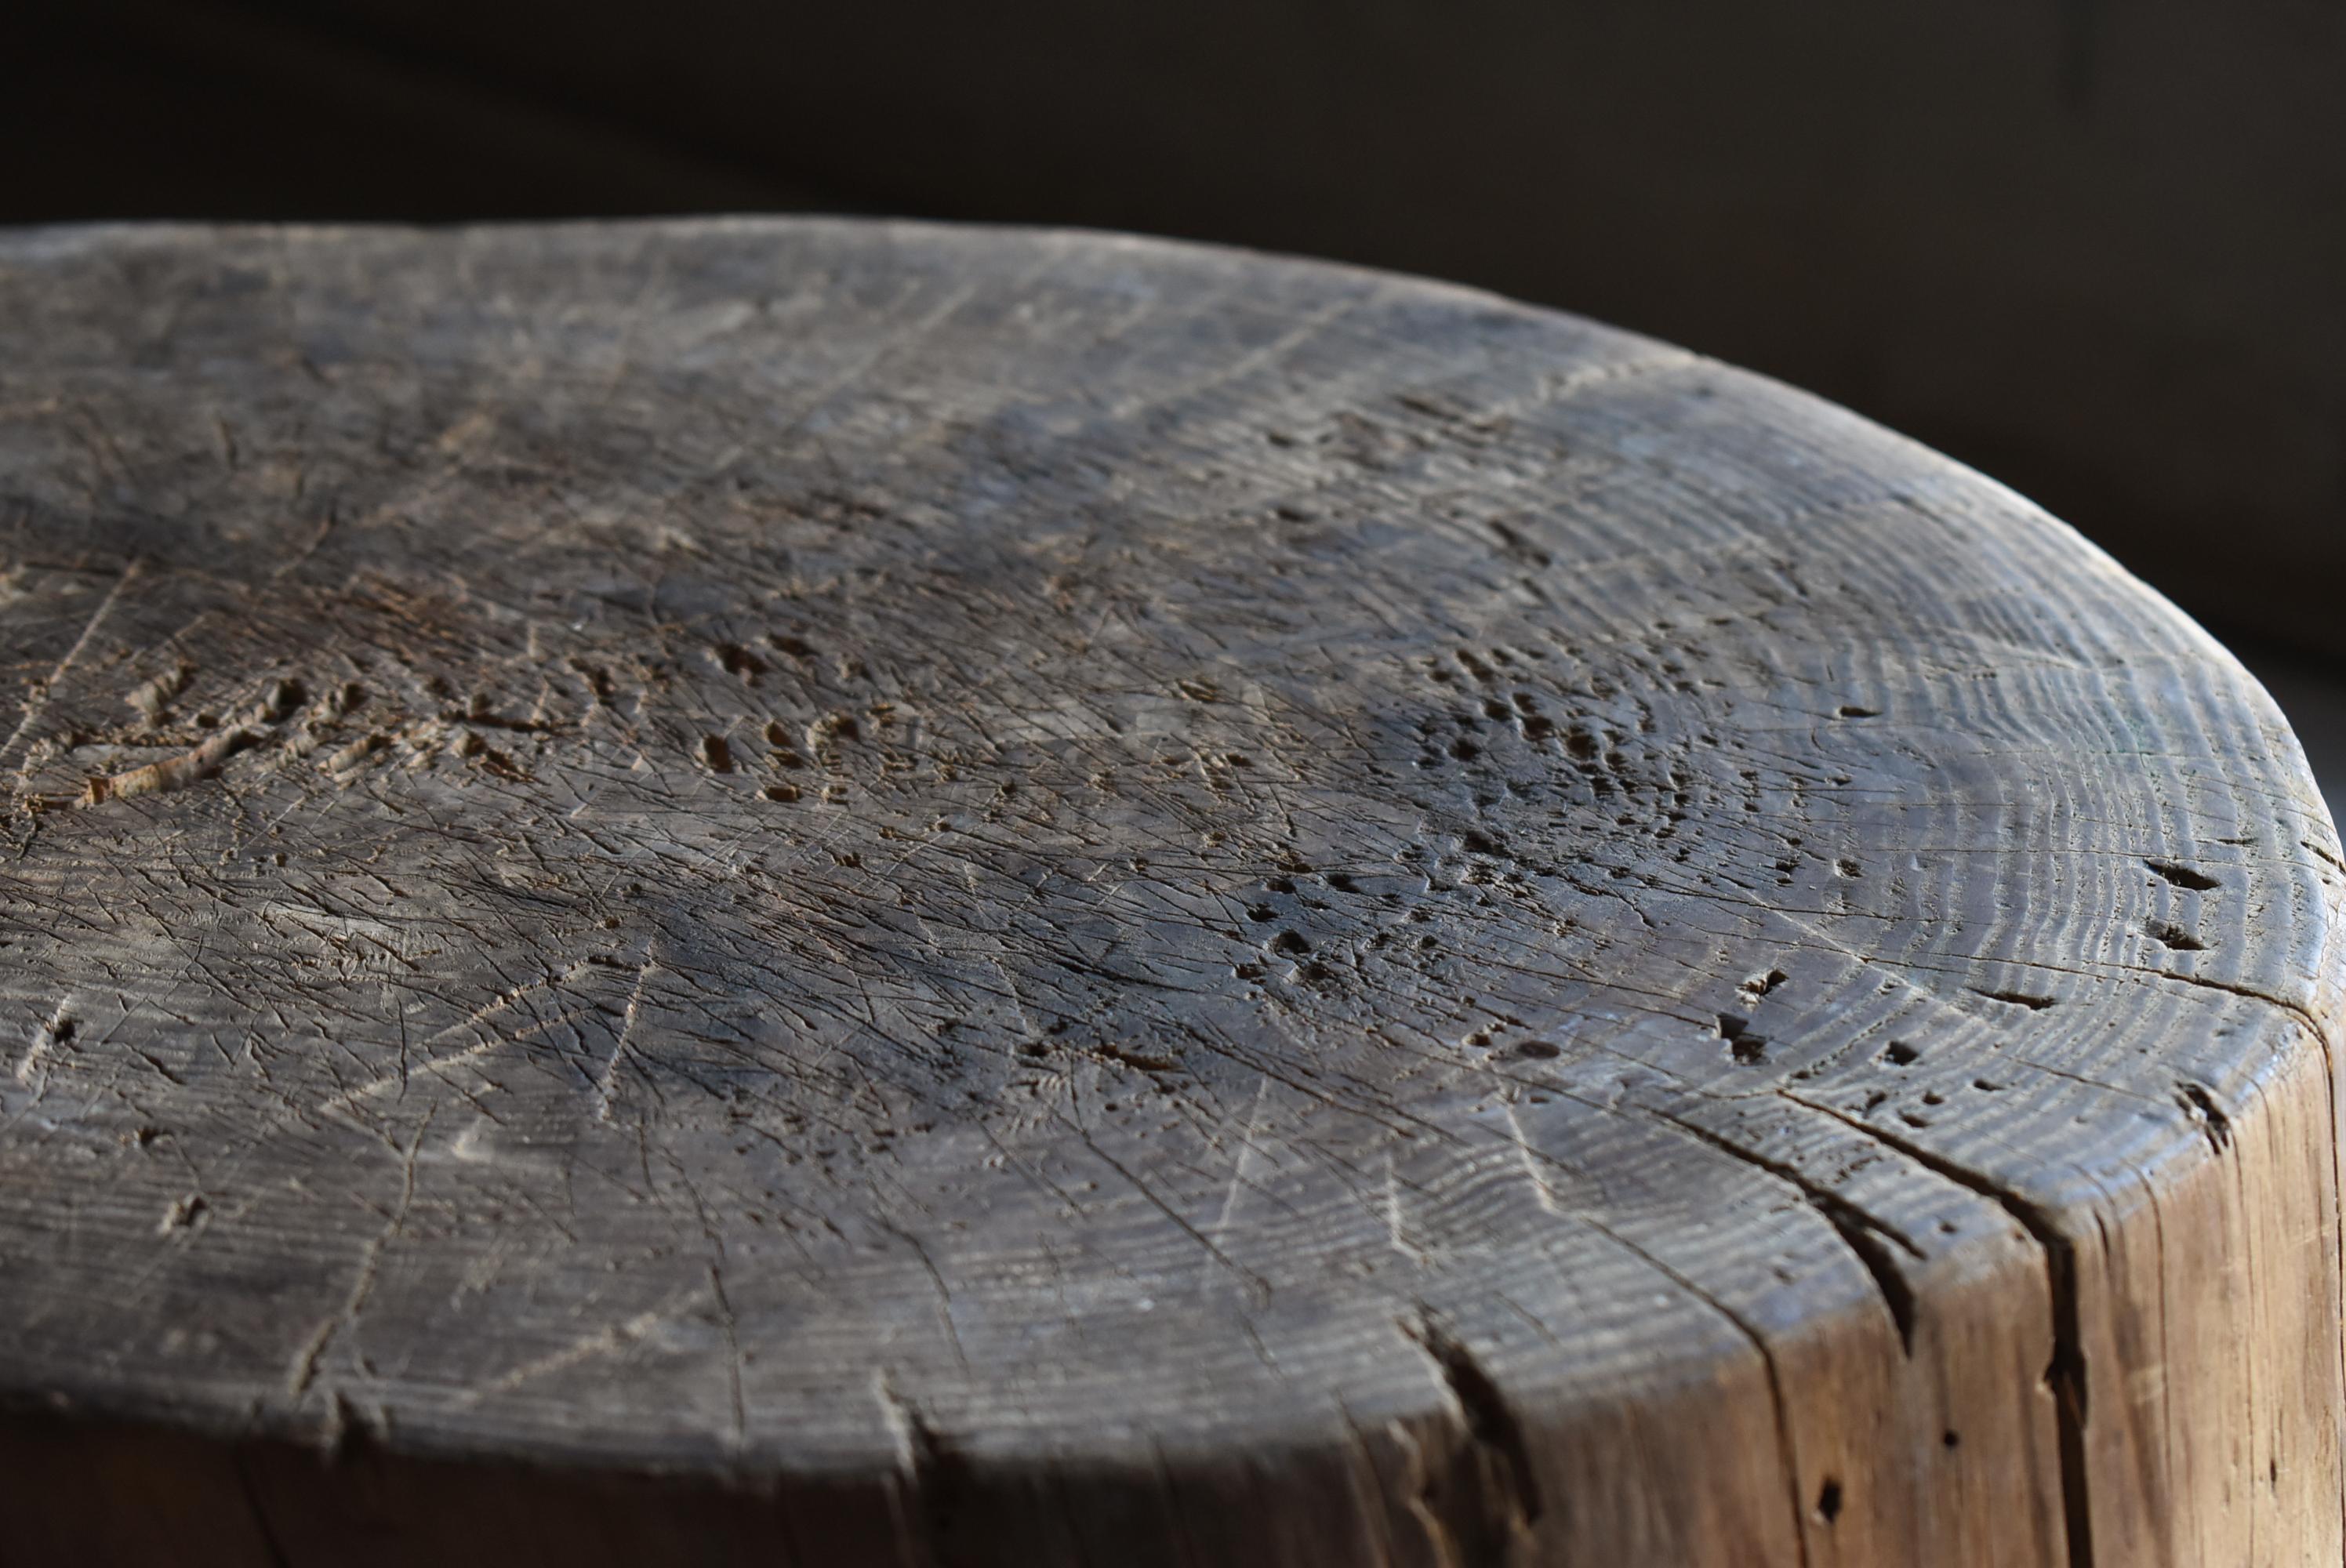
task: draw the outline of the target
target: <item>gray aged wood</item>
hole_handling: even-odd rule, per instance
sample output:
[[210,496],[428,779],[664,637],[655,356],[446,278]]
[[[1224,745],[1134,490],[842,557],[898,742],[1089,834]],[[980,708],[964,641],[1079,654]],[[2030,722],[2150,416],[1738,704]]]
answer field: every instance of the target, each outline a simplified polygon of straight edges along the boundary
[[0,873],[1,1552],[7,1561],[1306,1564],[2334,1564],[2341,1547],[2338,1150],[2326,1040],[2341,1013],[2339,843],[2280,715],[2221,648],[2067,531],[1997,485],[1818,401],[1662,345],[1471,292],[1369,273],[1106,237],[794,221],[410,232],[115,229],[0,239],[0,636],[12,683]]

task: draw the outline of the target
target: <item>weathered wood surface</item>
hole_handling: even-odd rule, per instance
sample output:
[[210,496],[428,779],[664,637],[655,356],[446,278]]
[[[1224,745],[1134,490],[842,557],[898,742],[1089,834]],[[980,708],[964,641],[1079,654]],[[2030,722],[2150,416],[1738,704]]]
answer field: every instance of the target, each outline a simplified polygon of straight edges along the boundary
[[2339,843],[2279,714],[2222,650],[2066,529],[1984,479],[1815,400],[1642,339],[1427,282],[1118,239],[802,221],[457,232],[132,229],[20,234],[0,242],[0,641],[11,682],[0,870],[1,1559],[21,1561],[1463,1564],[2254,1564],[2338,1562],[2341,1503],[2337,1146],[2326,1039],[2340,1013]]

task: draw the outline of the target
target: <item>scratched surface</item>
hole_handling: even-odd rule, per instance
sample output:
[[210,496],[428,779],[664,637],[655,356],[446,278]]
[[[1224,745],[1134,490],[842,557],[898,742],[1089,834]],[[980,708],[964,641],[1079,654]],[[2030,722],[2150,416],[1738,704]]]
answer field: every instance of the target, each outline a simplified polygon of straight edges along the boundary
[[0,1390],[16,1404],[236,1436],[700,1477],[778,1496],[850,1496],[903,1561],[1153,1562],[2160,1563],[2336,1559],[2340,1508],[2335,1152],[2324,1037],[2338,1013],[2338,841],[2283,721],[2227,654],[2076,537],[2006,491],[1826,404],[1664,345],[1476,294],[1386,276],[1112,238],[797,221],[461,231],[89,230],[0,239]]

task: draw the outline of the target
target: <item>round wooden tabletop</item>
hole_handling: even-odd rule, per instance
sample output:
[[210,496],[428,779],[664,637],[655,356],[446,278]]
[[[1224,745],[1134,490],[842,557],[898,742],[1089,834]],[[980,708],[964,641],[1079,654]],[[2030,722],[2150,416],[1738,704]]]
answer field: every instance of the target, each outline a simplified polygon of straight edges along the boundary
[[0,1555],[15,1562],[1083,1564],[2334,1564],[2341,1515],[2337,1142],[2325,1040],[2341,1013],[2339,842],[2279,712],[2222,648],[2075,535],[1998,485],[1830,405],[1679,350],[1478,293],[1371,272],[1104,236],[762,219],[458,231],[116,229],[0,239],[0,642],[15,700],[0,743]]

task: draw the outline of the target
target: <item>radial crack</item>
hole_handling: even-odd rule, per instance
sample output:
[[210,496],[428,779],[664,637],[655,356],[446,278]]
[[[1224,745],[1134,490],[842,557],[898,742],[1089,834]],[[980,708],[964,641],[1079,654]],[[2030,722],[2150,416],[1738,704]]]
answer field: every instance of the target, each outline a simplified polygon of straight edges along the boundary
[[1857,1120],[1829,1105],[1785,1092],[1786,1099],[1826,1115],[1947,1179],[1999,1205],[2036,1241],[2045,1257],[2052,1312],[2053,1352],[2045,1377],[2055,1396],[2063,1502],[2070,1568],[2094,1568],[2094,1553],[2084,1431],[2087,1415],[2087,1370],[2083,1348],[2075,1246],[2045,1210],[1988,1179],[1899,1136]]

